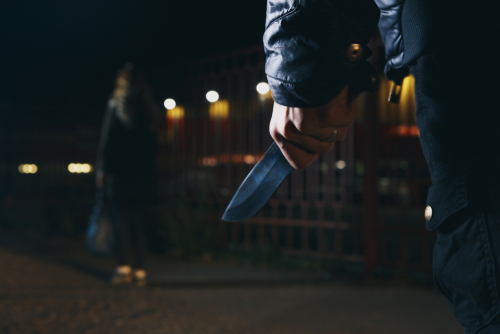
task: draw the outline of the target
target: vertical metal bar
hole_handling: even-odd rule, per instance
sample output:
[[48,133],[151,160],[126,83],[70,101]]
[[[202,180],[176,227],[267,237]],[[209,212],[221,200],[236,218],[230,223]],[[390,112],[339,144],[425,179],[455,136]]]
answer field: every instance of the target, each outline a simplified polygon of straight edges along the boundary
[[343,230],[339,229],[338,228],[335,232],[335,252],[338,257],[341,258],[343,254]]
[[[206,101],[203,101],[200,106],[200,117],[202,121],[203,131],[202,130],[203,135],[203,139],[202,144],[203,148],[203,157],[208,157],[208,144],[211,139],[209,135],[209,120],[207,106]],[[208,190],[209,188],[207,175],[210,167],[204,165],[204,172],[203,189]],[[207,93],[208,83],[208,79],[204,76],[203,85],[203,94]]]
[[265,225],[263,224],[259,224],[258,227],[258,237],[257,244],[261,246],[265,244],[266,242],[265,237]]
[[173,175],[175,175],[174,186],[175,192],[177,191],[178,187],[178,169],[177,167],[179,158],[178,155],[178,119],[175,117],[173,120],[173,132],[174,132],[172,144],[173,144],[173,149],[172,147],[173,152],[172,157],[172,167]]
[[[244,90],[246,86],[245,83],[245,76],[243,72],[239,70],[239,102],[238,106],[239,116],[239,153],[241,159],[245,151],[246,143],[245,144],[246,132],[246,115],[244,106],[246,102],[245,97]],[[239,167],[239,171],[238,176],[239,182],[243,181],[245,175],[246,167],[244,163],[240,159]]]
[[377,252],[375,231],[378,199],[377,181],[378,137],[377,133],[378,123],[378,119],[376,111],[376,99],[375,94],[365,93],[364,98],[364,113],[363,136],[364,183],[363,204],[365,213],[364,222],[365,252],[365,273],[369,279],[375,270],[377,263]]
[[286,228],[286,248],[289,249],[293,249],[293,227],[289,225],[287,225]]
[[272,236],[272,240],[271,242],[273,247],[278,248],[279,248],[279,225],[275,224],[273,224],[271,230]]
[[232,223],[232,230],[231,228],[232,234],[232,243],[234,244],[238,244],[239,238],[239,232],[240,224],[236,223]]
[[244,223],[245,231],[245,239],[244,243],[246,248],[251,248],[251,242],[252,234],[251,223],[247,222]]
[[322,253],[325,253],[326,249],[325,237],[325,229],[320,227],[320,228],[316,229],[318,230],[318,251]]
[[302,237],[302,250],[305,254],[306,253],[310,250],[309,237],[309,227],[307,226],[303,226],[301,227]]
[[[187,151],[186,153],[187,145],[187,140],[188,136],[186,132],[186,116],[185,114],[181,120],[181,122],[179,131],[180,135],[180,160],[181,164],[180,164],[182,176],[181,181],[181,194],[186,195],[185,193],[187,181],[188,173],[186,173],[187,168]],[[186,87],[184,85],[183,89]]]
[[[377,185],[378,177],[378,169],[377,164],[378,156],[379,122],[377,110],[377,98],[375,94],[365,93],[363,97],[364,116],[362,144],[363,142],[364,182],[363,204],[365,216],[364,221],[365,259],[364,271],[365,269],[365,278],[369,280],[372,278],[377,265],[376,226],[376,222],[378,198],[378,189]],[[379,34],[372,37],[369,46],[372,50],[376,50],[382,45],[380,36]],[[374,54],[370,57],[370,61],[376,66],[378,65],[378,52],[374,52]]]
[[229,107],[229,111],[228,117],[226,123],[226,154],[228,159],[226,167],[226,183],[227,195],[232,195],[231,191],[232,187],[231,183],[233,174],[233,167],[231,159],[232,155],[232,149],[233,149],[231,141],[232,127],[234,117],[233,104],[233,97],[232,80],[233,78],[230,73],[226,73],[226,78],[227,88],[226,86],[227,94],[227,98]]

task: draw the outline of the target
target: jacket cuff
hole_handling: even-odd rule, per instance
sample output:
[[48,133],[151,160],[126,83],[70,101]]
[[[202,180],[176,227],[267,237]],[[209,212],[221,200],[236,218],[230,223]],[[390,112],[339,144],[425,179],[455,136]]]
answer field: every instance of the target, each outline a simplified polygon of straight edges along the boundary
[[276,79],[268,75],[267,78],[272,92],[273,98],[278,104],[285,106],[303,108],[310,108],[320,106],[326,104],[338,95],[345,85],[345,82],[331,80],[330,82],[311,84],[290,83]]

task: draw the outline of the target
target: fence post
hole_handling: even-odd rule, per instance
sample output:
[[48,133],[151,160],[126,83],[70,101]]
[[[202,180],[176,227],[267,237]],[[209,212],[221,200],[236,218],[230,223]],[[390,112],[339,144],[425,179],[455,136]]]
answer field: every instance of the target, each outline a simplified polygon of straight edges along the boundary
[[[364,268],[366,280],[372,280],[377,266],[377,246],[376,242],[377,238],[376,233],[377,208],[378,200],[378,168],[379,146],[379,127],[377,101],[377,95],[372,93],[365,93],[363,97],[363,135],[362,139],[363,151],[364,173],[364,190],[363,197],[364,219],[365,264]],[[379,55],[380,55],[380,50],[383,46],[380,35],[377,31],[372,37],[368,45],[373,52],[372,56],[368,60],[373,63],[378,70],[381,70]]]
[[369,280],[372,279],[376,267],[377,253],[375,229],[377,210],[378,193],[377,184],[378,170],[377,166],[378,150],[378,138],[377,134],[378,126],[378,122],[376,106],[376,98],[375,94],[366,93],[364,97],[364,113],[363,136],[364,183],[363,205],[364,209],[364,228],[365,250],[365,278]]

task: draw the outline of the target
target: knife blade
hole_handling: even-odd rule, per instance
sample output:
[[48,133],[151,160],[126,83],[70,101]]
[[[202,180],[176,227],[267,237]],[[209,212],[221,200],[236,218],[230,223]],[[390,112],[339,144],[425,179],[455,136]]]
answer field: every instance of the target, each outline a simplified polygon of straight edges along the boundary
[[264,205],[286,177],[293,169],[282,153],[277,144],[274,141],[261,160],[253,168],[239,187],[225,211],[222,218],[224,221],[233,222],[244,220],[256,214]]

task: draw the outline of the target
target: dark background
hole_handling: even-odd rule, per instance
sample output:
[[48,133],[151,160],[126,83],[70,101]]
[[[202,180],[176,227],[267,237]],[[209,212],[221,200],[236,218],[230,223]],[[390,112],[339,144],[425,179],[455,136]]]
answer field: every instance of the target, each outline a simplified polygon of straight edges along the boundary
[[84,1],[10,1],[0,3],[0,122],[32,122],[49,124],[71,122],[99,123],[112,87],[117,70],[130,60],[150,73],[183,61],[196,59],[261,43],[265,20],[266,0],[248,1],[219,0],[215,1],[119,1],[88,0]]

